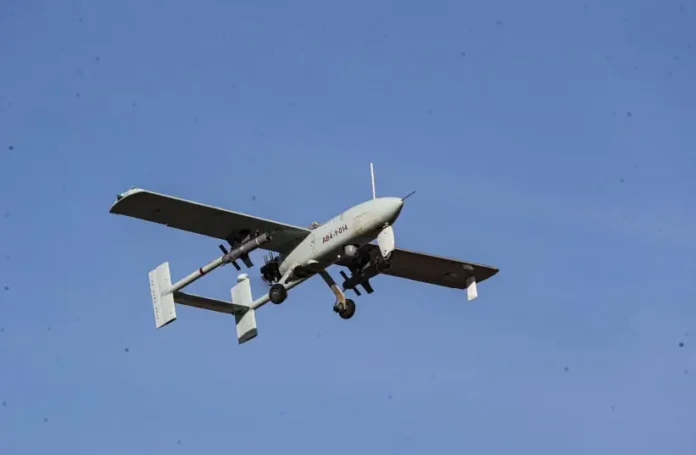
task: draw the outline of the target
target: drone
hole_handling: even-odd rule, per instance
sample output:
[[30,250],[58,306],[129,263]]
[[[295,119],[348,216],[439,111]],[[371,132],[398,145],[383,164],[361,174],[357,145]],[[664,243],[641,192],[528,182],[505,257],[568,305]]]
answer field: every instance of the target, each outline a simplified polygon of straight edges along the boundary
[[[336,298],[332,309],[343,319],[350,319],[356,311],[355,301],[345,296],[349,290],[361,297],[361,289],[369,295],[374,292],[370,279],[380,274],[466,291],[469,301],[478,297],[477,284],[495,275],[499,270],[495,267],[396,248],[393,227],[403,208],[405,200],[415,192],[403,197],[376,197],[374,168],[371,162],[372,198],[346,210],[324,223],[314,222],[306,228],[224,209],[134,187],[119,195],[110,212],[225,241],[229,246],[220,245],[221,256],[173,284],[168,261],[148,272],[156,327],[160,328],[176,320],[176,304],[235,315],[238,341],[241,345],[257,336],[256,310],[267,303],[282,304],[287,298],[290,290],[316,275],[321,277]],[[239,260],[248,268],[255,267],[248,254],[258,249],[269,251],[259,271],[270,289],[262,296],[253,300],[249,275],[241,272],[231,290],[231,302],[224,301],[182,292],[183,288],[219,267],[230,263],[240,272]],[[332,266],[341,266],[342,286],[337,285],[328,270]]]

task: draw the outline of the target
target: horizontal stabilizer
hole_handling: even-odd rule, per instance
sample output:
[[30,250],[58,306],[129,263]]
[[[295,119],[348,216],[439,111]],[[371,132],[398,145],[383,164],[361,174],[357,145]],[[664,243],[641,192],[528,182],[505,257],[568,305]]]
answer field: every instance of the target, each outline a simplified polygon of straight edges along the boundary
[[171,286],[171,276],[168,262],[166,262],[149,272],[149,276],[150,286],[156,324],[156,328],[160,328],[176,320],[176,313],[173,293],[168,292]]
[[177,304],[198,308],[221,313],[232,314],[242,313],[247,311],[248,307],[235,305],[229,302],[224,301],[178,291],[174,293],[174,299]]

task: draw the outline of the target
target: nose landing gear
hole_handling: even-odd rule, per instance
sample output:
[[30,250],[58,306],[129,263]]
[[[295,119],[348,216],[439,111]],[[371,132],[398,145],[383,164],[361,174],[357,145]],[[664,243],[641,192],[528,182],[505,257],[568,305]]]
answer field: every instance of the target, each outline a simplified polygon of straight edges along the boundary
[[272,285],[269,291],[269,299],[272,303],[277,304],[281,304],[287,297],[287,290],[285,286],[279,283]]

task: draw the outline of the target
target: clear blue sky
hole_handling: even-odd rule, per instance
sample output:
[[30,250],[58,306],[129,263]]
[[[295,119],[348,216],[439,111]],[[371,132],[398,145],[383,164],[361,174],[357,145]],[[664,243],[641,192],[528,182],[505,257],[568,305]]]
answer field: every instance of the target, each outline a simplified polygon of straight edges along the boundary
[[[91,1],[4,0],[0,14],[0,282],[0,354],[0,454],[207,454],[252,453],[353,454],[696,454],[696,242],[695,175],[696,165],[696,3],[692,1],[358,2]],[[479,286],[480,299],[467,304],[465,293],[387,277],[374,279],[375,293],[357,299],[357,316],[345,322],[332,313],[333,296],[319,279],[294,290],[285,305],[264,307],[258,314],[259,337],[244,346],[237,345],[233,317],[180,307],[177,322],[155,331],[146,273],[163,261],[170,261],[175,280],[217,256],[217,241],[107,213],[118,192],[136,186],[300,225],[323,221],[370,196],[369,160],[375,163],[378,194],[402,196],[415,189],[395,227],[398,246],[499,266],[500,274]],[[190,291],[225,299],[237,272],[229,266],[195,284]]]

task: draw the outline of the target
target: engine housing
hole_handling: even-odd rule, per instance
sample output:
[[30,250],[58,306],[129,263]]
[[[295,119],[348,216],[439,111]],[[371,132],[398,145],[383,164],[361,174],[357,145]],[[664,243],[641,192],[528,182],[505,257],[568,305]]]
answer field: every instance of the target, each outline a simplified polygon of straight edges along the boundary
[[344,248],[344,254],[349,257],[355,257],[359,248],[355,245],[346,245]]

